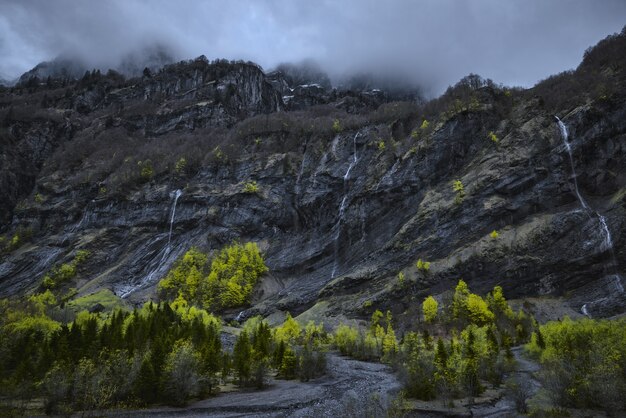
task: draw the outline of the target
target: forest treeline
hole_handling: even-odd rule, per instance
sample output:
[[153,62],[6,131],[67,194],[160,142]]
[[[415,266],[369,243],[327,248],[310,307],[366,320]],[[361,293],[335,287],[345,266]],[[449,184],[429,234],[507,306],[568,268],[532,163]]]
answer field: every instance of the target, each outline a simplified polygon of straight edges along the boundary
[[33,399],[43,399],[42,409],[49,415],[112,408],[134,408],[154,404],[184,405],[192,400],[215,395],[223,384],[262,388],[274,379],[312,380],[326,373],[326,353],[333,350],[360,360],[385,362],[399,375],[406,397],[427,400],[439,399],[447,406],[452,406],[457,398],[472,399],[490,388],[506,387],[519,412],[529,412],[528,389],[523,383],[509,378],[516,365],[512,347],[525,344],[527,354],[543,366],[538,376],[554,405],[561,407],[594,408],[617,411],[625,408],[623,394],[626,387],[626,327],[624,321],[568,320],[540,325],[522,310],[514,312],[498,285],[484,297],[472,292],[466,283],[460,280],[449,298],[427,296],[423,301],[418,319],[399,336],[391,313],[374,309],[368,322],[361,321],[339,324],[332,333],[319,323],[302,324],[287,313],[283,324],[272,328],[262,317],[254,317],[241,324],[226,324],[214,314],[230,304],[216,301],[231,287],[237,290],[236,306],[245,305],[254,284],[268,268],[255,244],[232,244],[211,256],[193,248],[181,257],[161,283],[161,300],[133,310],[117,308],[109,312],[80,312],[70,321],[58,321],[61,298],[52,288],[19,300],[0,299],[0,382],[1,412],[16,413]]

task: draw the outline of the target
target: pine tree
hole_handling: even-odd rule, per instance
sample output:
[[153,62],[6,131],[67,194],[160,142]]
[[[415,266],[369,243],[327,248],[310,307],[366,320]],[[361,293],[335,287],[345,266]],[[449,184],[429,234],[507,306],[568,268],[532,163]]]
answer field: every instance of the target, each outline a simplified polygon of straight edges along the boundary
[[236,374],[239,386],[245,386],[249,382],[251,371],[251,365],[252,349],[247,332],[242,330],[236,341],[233,352],[233,367]]

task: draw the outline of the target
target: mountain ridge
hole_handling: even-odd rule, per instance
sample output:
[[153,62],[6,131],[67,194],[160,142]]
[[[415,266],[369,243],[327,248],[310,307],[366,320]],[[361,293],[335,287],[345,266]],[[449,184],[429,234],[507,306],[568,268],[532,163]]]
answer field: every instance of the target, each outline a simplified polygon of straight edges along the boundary
[[[54,266],[70,261],[79,249],[93,254],[76,280],[63,286],[77,288],[79,296],[106,287],[138,304],[154,296],[154,285],[192,244],[211,252],[235,240],[259,242],[271,269],[244,315],[320,311],[327,317],[367,317],[372,307],[390,309],[400,322],[410,322],[410,306],[430,293],[446,298],[445,290],[461,277],[481,293],[499,283],[512,298],[542,295],[566,296],[568,305],[596,317],[624,313],[625,295],[618,290],[625,267],[626,113],[624,74],[619,53],[625,45],[623,32],[589,50],[577,71],[557,75],[528,90],[508,89],[471,74],[437,99],[425,103],[413,96],[406,102],[385,91],[332,89],[324,84],[297,85],[277,73],[265,73],[255,64],[202,58],[171,64],[133,79],[93,71],[67,86],[23,85],[0,92],[2,135],[0,189],[6,198],[0,216],[6,244],[0,263],[0,297],[35,292],[43,276]],[[614,267],[597,220],[580,209],[573,187],[572,168],[554,114],[569,127],[577,184],[593,209],[606,216],[616,262]],[[428,272],[414,267],[418,258],[433,263]],[[465,190],[462,198],[452,185],[458,179]],[[253,181],[259,191],[249,193],[244,186]],[[404,285],[397,284],[398,271],[407,276]],[[24,245],[10,246],[15,235]]]

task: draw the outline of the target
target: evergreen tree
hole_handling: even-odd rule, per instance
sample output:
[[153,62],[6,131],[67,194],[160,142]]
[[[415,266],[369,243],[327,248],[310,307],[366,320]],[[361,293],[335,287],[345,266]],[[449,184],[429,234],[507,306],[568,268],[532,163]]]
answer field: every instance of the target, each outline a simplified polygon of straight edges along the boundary
[[242,330],[236,341],[233,352],[233,366],[239,386],[245,386],[250,381],[252,349],[247,332]]

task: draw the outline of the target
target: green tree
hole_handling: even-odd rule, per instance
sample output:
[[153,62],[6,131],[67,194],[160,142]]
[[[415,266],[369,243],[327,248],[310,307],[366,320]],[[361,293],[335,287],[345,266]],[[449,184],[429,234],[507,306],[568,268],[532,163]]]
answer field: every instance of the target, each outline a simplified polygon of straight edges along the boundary
[[429,297],[425,298],[422,304],[422,308],[425,322],[429,323],[433,322],[436,318],[438,309],[438,304],[436,300],[431,296],[427,296]]
[[235,372],[239,386],[246,386],[251,378],[251,371],[252,349],[247,332],[242,330],[236,341],[233,351],[233,368]]
[[471,322],[480,326],[492,322],[494,319],[494,314],[490,311],[486,302],[478,295],[474,294],[470,294],[467,299],[467,314]]
[[200,368],[200,359],[193,346],[188,340],[180,340],[176,342],[172,351],[168,356],[165,366],[165,374],[166,378],[165,385],[167,395],[173,404],[178,405],[184,405],[190,397],[196,396],[200,388],[200,377],[198,372]]
[[454,318],[459,319],[465,317],[467,314],[467,306],[468,300],[470,293],[469,289],[467,285],[463,280],[459,280],[454,292],[452,303],[452,309]]
[[460,204],[463,200],[465,197],[465,192],[463,183],[459,180],[455,180],[452,186],[455,193],[455,203]]

